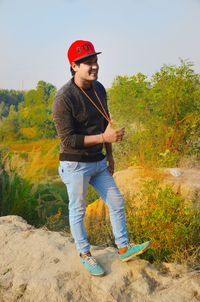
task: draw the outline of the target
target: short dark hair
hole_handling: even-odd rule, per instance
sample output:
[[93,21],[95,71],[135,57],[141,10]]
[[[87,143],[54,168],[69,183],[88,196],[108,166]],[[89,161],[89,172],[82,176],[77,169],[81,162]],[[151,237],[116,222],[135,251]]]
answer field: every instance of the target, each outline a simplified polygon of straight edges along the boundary
[[70,71],[72,76],[76,75],[75,74],[75,72],[71,66],[70,67]]
[[[70,71],[72,76],[76,75],[75,74],[75,72],[71,66],[70,67]],[[75,62],[77,66],[78,65],[79,66],[81,62]]]

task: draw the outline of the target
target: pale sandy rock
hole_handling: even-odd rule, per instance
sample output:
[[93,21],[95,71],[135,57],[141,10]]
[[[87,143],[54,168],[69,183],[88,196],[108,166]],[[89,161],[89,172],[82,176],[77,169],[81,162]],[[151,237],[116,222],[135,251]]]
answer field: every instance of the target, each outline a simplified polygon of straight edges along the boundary
[[186,302],[190,301],[195,302],[200,300],[200,282],[198,272],[189,272],[179,266],[177,275],[175,266],[168,264],[168,273],[163,274],[155,269],[151,264],[137,257],[132,261],[125,263],[120,262],[115,249],[111,248],[101,249],[97,247],[93,247],[93,253],[106,270],[107,275],[101,278],[90,276],[81,265],[79,261],[79,257],[71,238],[60,233],[52,232],[42,229],[37,229],[27,224],[25,220],[17,216],[5,216],[0,218],[0,302],[7,302],[91,302],[117,302],[121,301],[130,302],[134,301],[139,302]]
[[[155,179],[159,180],[160,186],[164,186],[168,185],[172,186],[175,193],[180,194],[187,199],[195,199],[196,203],[200,205],[200,169],[177,168],[159,169],[149,169],[130,167],[127,169],[119,171],[114,174],[114,178],[122,194],[126,196],[132,197],[139,192],[144,182],[148,180]],[[106,219],[109,217],[108,208],[100,197],[99,199],[92,203],[87,207],[86,214],[86,224],[89,226],[96,222],[97,216],[101,219]],[[134,202],[136,206],[140,206],[141,200],[136,199],[135,197]],[[179,171],[180,176],[172,176],[177,174],[170,172]]]
[[[155,179],[159,180],[160,184],[165,184],[164,185],[168,184],[173,186],[175,192],[181,193],[185,196],[189,196],[190,197],[195,190],[200,190],[200,169],[176,168],[154,169],[149,168],[149,169],[130,167],[129,168],[115,173],[114,176],[117,184],[122,192],[123,193],[132,195],[136,193],[140,190],[142,184],[147,180],[151,179]],[[180,176],[173,176],[175,175],[174,171],[178,171],[180,174]]]

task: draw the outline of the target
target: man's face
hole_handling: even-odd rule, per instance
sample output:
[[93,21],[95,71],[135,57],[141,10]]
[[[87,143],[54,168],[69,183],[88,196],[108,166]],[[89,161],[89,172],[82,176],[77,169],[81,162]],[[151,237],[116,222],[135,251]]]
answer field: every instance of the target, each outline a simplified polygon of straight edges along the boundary
[[85,80],[90,81],[97,80],[98,76],[99,64],[98,66],[97,59],[98,61],[97,56],[94,56],[90,57],[84,61],[80,63],[80,65],[73,63],[72,68],[74,69],[75,73],[75,77],[77,77],[81,79],[81,80]]

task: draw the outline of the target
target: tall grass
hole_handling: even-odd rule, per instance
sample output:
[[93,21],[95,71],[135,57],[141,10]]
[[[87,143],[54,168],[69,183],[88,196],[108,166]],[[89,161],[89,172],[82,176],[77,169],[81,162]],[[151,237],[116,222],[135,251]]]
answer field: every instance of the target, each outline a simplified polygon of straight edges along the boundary
[[[133,197],[126,196],[126,219],[130,242],[140,243],[149,240],[152,242],[152,247],[142,256],[149,261],[166,261],[189,262],[193,265],[197,265],[199,257],[200,229],[200,210],[192,201],[186,200],[181,196],[176,194],[170,186],[162,187],[160,186],[158,181],[154,180],[150,180],[145,182],[141,191]],[[108,220],[104,219],[89,225],[88,231],[91,242],[98,245],[114,245],[114,240],[110,224]]]
[[25,145],[25,152],[23,149],[23,145],[21,145],[21,149],[19,151],[19,146],[17,147],[17,151],[12,151],[8,152],[9,162],[5,163],[10,165],[10,170],[15,170],[22,178],[30,180],[32,182],[43,182],[51,179],[52,176],[57,175],[58,159],[58,148],[57,144],[54,145],[48,141],[44,146],[42,144],[46,142],[43,140],[40,145],[38,143],[37,148],[34,143],[30,143],[28,147],[28,152],[27,149],[27,145]]
[[[21,216],[31,224],[38,226],[46,224],[50,216],[55,214],[58,210],[60,208],[62,212],[63,221],[63,225],[67,225],[68,207],[68,199],[64,185],[57,179],[50,181],[48,179],[48,166],[46,162],[39,161],[41,153],[38,150],[36,160],[33,155],[34,151],[28,156],[28,160],[22,157],[22,155],[8,153],[6,154],[2,151],[0,155],[1,162],[0,179],[0,215],[17,215]],[[49,158],[49,153],[53,158],[52,151],[47,152],[47,158]]]
[[[2,162],[2,168],[0,174],[0,215],[8,215],[12,214],[21,216],[31,224],[38,226],[45,225],[52,230],[56,230],[68,227],[68,197],[65,185],[61,181],[58,175],[58,146],[51,141],[47,140],[42,140],[36,144],[33,142],[25,145],[25,150],[23,150],[23,144],[18,144],[13,147],[13,151],[7,148],[0,150],[0,162]],[[90,186],[87,196],[87,203],[90,203],[99,197],[97,194]]]
[[68,223],[67,217],[68,213],[68,203],[67,196],[65,193],[65,188],[55,183],[33,184],[29,181],[22,178],[15,172],[8,171],[2,170],[0,176],[0,194],[1,198],[0,203],[0,216],[9,215],[18,215],[24,218],[29,223],[36,226],[41,226],[47,223],[50,216],[55,214],[59,208],[62,210],[62,216],[65,221],[64,225]]
[[0,194],[1,192],[0,210],[1,216],[6,215],[19,215],[26,219],[30,224],[38,223],[37,212],[33,209],[37,206],[37,201],[35,198],[32,186],[29,182],[21,178],[14,172],[8,174],[5,170],[2,170],[0,176]]
[[167,186],[163,188],[160,187],[158,181],[152,180],[145,183],[142,190],[136,197],[139,201],[139,206],[135,206],[134,200],[128,199],[126,208],[127,216],[127,222],[130,238],[132,241],[141,242],[147,240],[151,240],[153,244],[151,249],[148,251],[147,256],[149,259],[165,261],[185,261],[186,258],[193,257],[197,252],[200,241],[200,212],[196,205],[191,200],[185,200],[182,196],[175,194],[171,187]]

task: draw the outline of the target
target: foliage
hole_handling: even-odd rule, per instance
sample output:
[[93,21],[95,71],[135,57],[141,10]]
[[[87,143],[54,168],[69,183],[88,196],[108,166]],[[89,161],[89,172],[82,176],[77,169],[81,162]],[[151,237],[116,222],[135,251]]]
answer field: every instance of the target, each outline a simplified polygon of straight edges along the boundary
[[181,61],[180,66],[168,66],[164,65],[159,72],[155,73],[149,81],[144,75],[140,74],[131,77],[119,76],[116,78],[108,92],[109,96],[109,105],[112,116],[116,122],[116,126],[125,126],[126,130],[126,139],[121,146],[117,144],[114,147],[115,154],[118,162],[122,163],[126,157],[126,167],[130,163],[143,164],[147,161],[159,166],[177,165],[182,156],[187,156],[195,155],[199,158],[200,150],[199,138],[200,130],[200,76],[195,73],[190,62],[185,61]]
[[56,92],[56,88],[52,84],[46,83],[43,81],[39,81],[35,90],[29,90],[25,95],[24,105],[20,109],[20,113],[22,116],[22,123],[24,128],[35,127],[37,135],[35,136],[38,138],[50,138],[55,137],[55,130],[51,115],[52,109],[53,98]]
[[1,159],[0,182],[0,215],[17,215],[21,216],[28,221],[28,223],[38,226],[44,225],[48,221],[49,217],[57,212],[58,208],[62,209],[64,220],[64,217],[67,225],[68,221],[66,217],[68,213],[68,201],[65,188],[64,186],[60,185],[60,182],[52,181],[50,183],[43,181],[43,183],[33,182],[29,180],[24,178],[18,174],[9,157],[10,156],[5,156],[5,152],[1,152]]
[[47,181],[52,175],[54,176],[57,172],[58,160],[57,151],[56,153],[57,146],[49,147],[49,150],[41,146],[37,150],[33,144],[33,148],[28,153],[24,152],[10,152],[9,155],[10,160],[9,164],[13,171],[14,170],[23,178],[31,181],[32,182],[36,181],[39,182]]
[[33,192],[32,187],[29,182],[20,178],[14,171],[9,173],[2,169],[0,176],[0,194],[1,198],[0,209],[1,216],[6,215],[17,215],[21,216],[29,222],[29,223],[34,224],[38,222],[37,215],[36,210],[35,212],[35,207],[37,203]]
[[64,231],[68,233],[70,232],[68,219],[69,218],[64,215],[63,214],[62,208],[58,208],[57,212],[54,214],[48,217],[47,216],[47,220],[46,225],[47,229],[54,231]]
[[52,183],[48,183],[38,184],[36,186],[35,193],[35,197],[37,201],[37,207],[36,205],[35,209],[37,212],[39,220],[40,225],[48,224],[49,220],[51,216],[56,215],[56,214],[59,208],[62,214],[62,221],[61,225],[68,225],[68,199],[66,193],[65,187],[60,185],[60,183],[54,182],[50,182]]
[[14,106],[10,106],[10,112],[7,118],[2,118],[2,120],[0,120],[0,141],[9,141],[7,140],[13,141],[17,140],[19,138],[20,124],[20,117],[18,113],[18,112],[15,111]]
[[[22,140],[28,140],[44,138],[55,138],[56,133],[53,121],[51,116],[53,99],[56,92],[56,88],[51,84],[43,81],[39,81],[36,88],[23,93],[10,91],[12,92],[6,91],[3,95],[0,91],[0,117],[2,117],[0,121],[1,126],[0,131],[0,137],[2,141],[13,141],[20,138]],[[1,102],[2,97],[2,104]]]
[[93,202],[99,198],[99,195],[91,185],[89,185],[87,194],[86,199],[86,201],[87,205]]
[[22,91],[9,90],[1,89],[0,92],[0,119],[3,117],[7,117],[9,113],[10,106],[14,106],[16,111],[18,110],[18,107],[21,102],[23,102],[24,98],[24,92]]
[[[199,236],[200,232],[199,226],[200,212],[191,201],[184,200],[182,196],[175,194],[170,186],[163,187],[162,189],[157,181],[147,181],[144,185],[143,190],[132,200],[127,200],[126,213],[127,211],[127,224],[131,241],[140,242],[147,240],[153,241],[152,249],[148,251],[147,258],[150,259],[164,261],[184,261],[184,254],[188,256],[197,251],[200,238]],[[139,200],[139,206],[136,206],[135,199]]]
[[[165,65],[150,78],[141,73],[131,76],[117,76],[108,92],[109,105],[111,116],[114,121],[114,127],[120,127],[125,126],[126,130],[126,136],[122,144],[114,144],[114,152],[118,169],[124,168],[132,164],[144,165],[146,162],[150,162],[154,165],[161,166],[178,165],[182,157],[195,156],[199,160],[200,148],[200,143],[199,139],[200,133],[200,76],[194,72],[192,64],[188,61],[181,60],[179,66]],[[30,141],[47,138],[56,138],[56,133],[52,117],[52,103],[57,89],[51,84],[40,80],[35,88],[25,92],[7,91],[0,91],[0,139],[5,142],[18,140],[25,141]]]
[[[131,198],[126,195],[126,219],[130,242],[140,243],[151,240],[153,246],[142,256],[147,260],[156,262],[163,261],[169,262],[172,261],[183,262],[193,260],[193,266],[198,260],[198,254],[200,235],[199,221],[200,217],[200,212],[191,201],[184,200],[182,196],[175,194],[170,186],[160,188],[158,181],[154,180],[144,182],[143,189],[138,194]],[[114,245],[114,240],[110,223],[106,219],[99,221],[97,220],[94,224],[89,226],[88,233],[92,244],[97,245]]]

